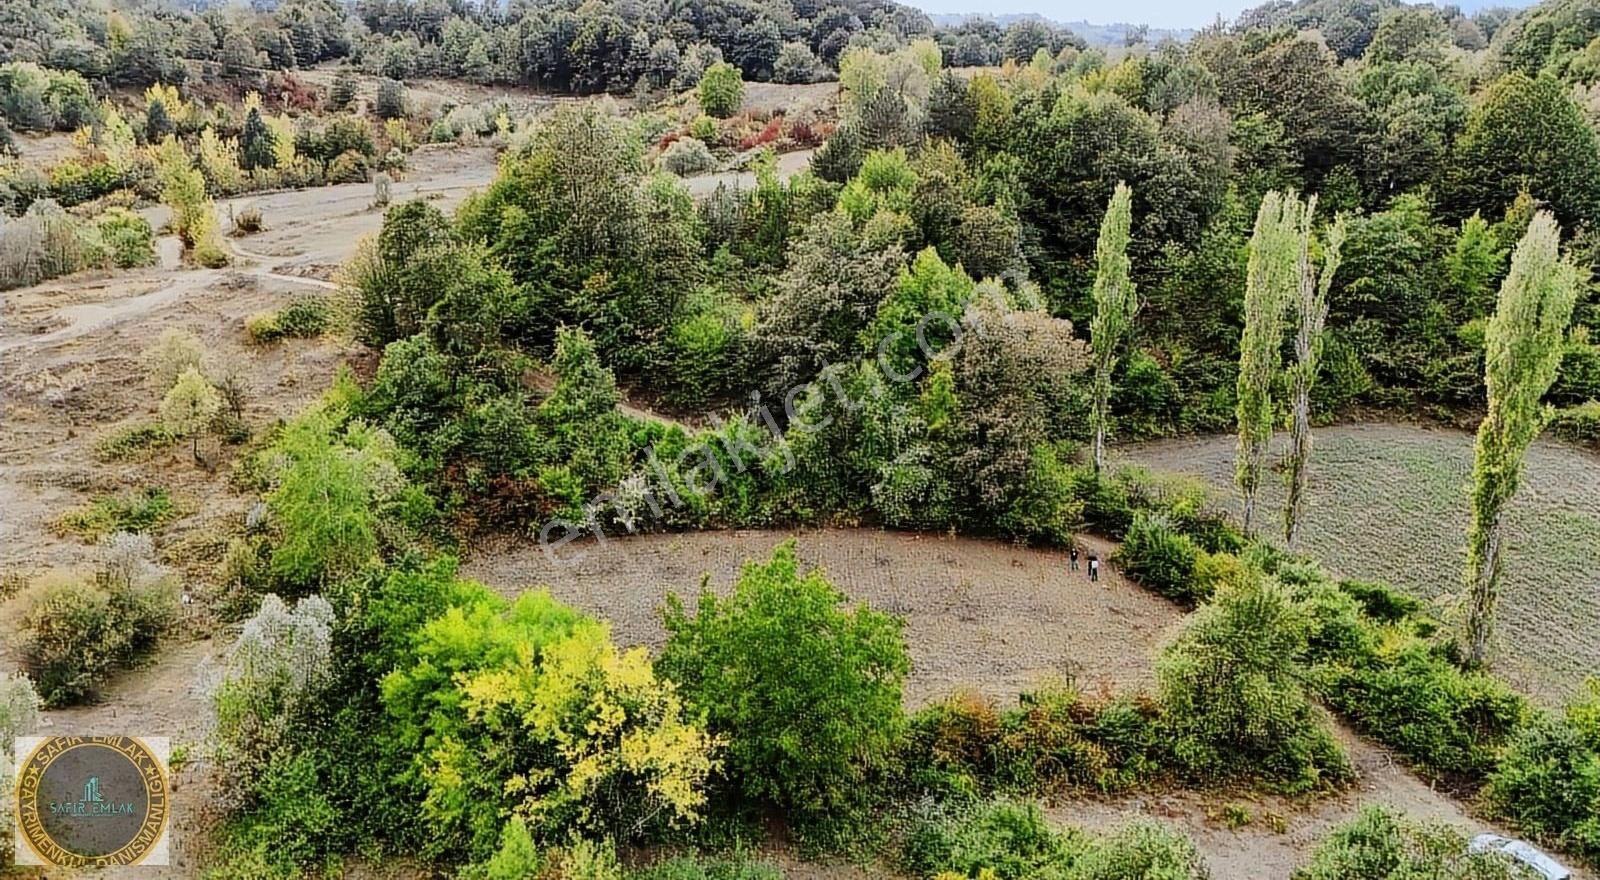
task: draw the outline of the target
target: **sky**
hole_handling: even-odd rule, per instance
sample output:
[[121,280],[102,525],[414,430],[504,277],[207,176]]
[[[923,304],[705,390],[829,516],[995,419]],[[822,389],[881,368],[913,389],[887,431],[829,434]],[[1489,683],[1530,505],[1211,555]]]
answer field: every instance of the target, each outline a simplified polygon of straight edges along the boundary
[[[967,13],[978,12],[996,15],[1033,12],[1058,21],[1085,21],[1101,25],[1119,23],[1142,24],[1171,29],[1200,28],[1213,23],[1219,13],[1229,24],[1244,10],[1260,5],[1265,0],[1119,0],[1112,2],[1089,0],[902,0],[931,13]],[[1518,7],[1529,5],[1533,0],[1454,0],[1454,4],[1470,12],[1486,6],[1499,5]]]
[[1095,24],[1128,23],[1167,28],[1198,28],[1211,24],[1220,12],[1225,21],[1231,21],[1243,10],[1259,5],[1262,0],[1122,0],[1112,3],[1083,0],[909,0],[910,4],[932,13],[959,13],[980,12],[994,15],[1033,12],[1058,21],[1088,21]]

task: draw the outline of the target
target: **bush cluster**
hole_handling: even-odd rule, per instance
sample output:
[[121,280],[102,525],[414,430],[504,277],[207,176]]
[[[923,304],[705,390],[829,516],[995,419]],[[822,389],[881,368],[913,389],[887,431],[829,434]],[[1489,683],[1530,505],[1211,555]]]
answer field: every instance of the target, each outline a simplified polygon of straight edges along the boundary
[[150,655],[177,609],[177,581],[153,561],[149,539],[118,533],[104,539],[101,565],[89,575],[61,574],[45,576],[29,587],[22,599],[24,609],[20,642],[21,663],[46,706],[59,707],[94,698],[110,673],[135,666]]
[[1165,825],[1147,820],[1132,823],[1105,837],[1092,837],[1076,829],[1051,827],[1035,804],[1003,800],[929,808],[913,818],[905,843],[904,862],[913,875],[946,880],[993,877],[997,880],[1146,880],[1159,877],[1174,880],[1202,880],[1210,876],[1192,840]]

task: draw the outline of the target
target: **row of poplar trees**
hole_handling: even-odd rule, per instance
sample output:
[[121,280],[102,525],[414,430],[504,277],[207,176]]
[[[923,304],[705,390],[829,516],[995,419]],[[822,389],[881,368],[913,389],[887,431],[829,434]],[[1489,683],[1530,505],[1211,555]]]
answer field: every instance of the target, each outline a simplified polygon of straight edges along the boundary
[[[1317,236],[1313,228],[1317,197],[1302,199],[1294,193],[1268,192],[1261,203],[1249,245],[1236,406],[1238,441],[1234,479],[1242,498],[1242,522],[1247,535],[1256,532],[1258,496],[1280,413],[1286,413],[1289,433],[1283,469],[1286,488],[1282,537],[1292,549],[1303,514],[1312,447],[1310,393],[1318,372],[1331,283],[1339,267],[1346,230],[1345,217],[1337,217]],[[1466,595],[1462,616],[1462,644],[1467,662],[1480,666],[1487,660],[1502,567],[1503,513],[1518,488],[1526,450],[1543,429],[1547,412],[1541,402],[1556,378],[1563,339],[1586,274],[1560,252],[1561,230],[1549,211],[1536,213],[1516,249],[1485,333],[1488,410],[1477,433],[1467,546]],[[1113,373],[1139,304],[1126,253],[1131,225],[1131,190],[1119,183],[1105,213],[1096,250],[1095,314],[1091,324],[1093,383],[1091,422],[1094,467],[1104,469]],[[1292,363],[1283,365],[1284,339],[1293,330]],[[1289,398],[1281,407],[1273,390],[1286,387]]]

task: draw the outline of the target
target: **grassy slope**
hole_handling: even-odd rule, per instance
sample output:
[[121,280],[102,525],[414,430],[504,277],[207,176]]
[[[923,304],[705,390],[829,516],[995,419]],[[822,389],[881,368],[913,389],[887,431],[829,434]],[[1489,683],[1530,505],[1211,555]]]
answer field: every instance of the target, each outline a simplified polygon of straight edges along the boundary
[[[1372,424],[1326,428],[1316,431],[1310,506],[1301,547],[1345,577],[1386,580],[1417,595],[1446,603],[1461,583],[1473,438],[1465,433],[1403,425]],[[1522,488],[1508,515],[1508,542],[1496,660],[1498,669],[1521,688],[1545,701],[1559,701],[1588,673],[1600,673],[1600,457],[1556,442],[1540,441],[1529,452]],[[1231,494],[1234,437],[1220,436],[1146,444],[1122,450],[1127,458],[1156,468],[1199,475]],[[1281,530],[1282,482],[1267,485],[1268,531]]]

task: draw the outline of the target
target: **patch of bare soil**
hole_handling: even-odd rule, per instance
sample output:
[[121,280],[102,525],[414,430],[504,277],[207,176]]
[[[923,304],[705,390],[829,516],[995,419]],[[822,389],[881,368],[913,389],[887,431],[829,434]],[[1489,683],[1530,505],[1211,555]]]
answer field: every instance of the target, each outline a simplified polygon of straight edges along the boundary
[[609,621],[620,644],[657,647],[665,641],[659,612],[667,592],[676,593],[692,603],[704,575],[715,592],[728,593],[744,561],[767,559],[777,544],[795,537],[802,563],[820,567],[850,600],[904,617],[912,662],[906,700],[915,707],[967,689],[1005,698],[1066,675],[1088,688],[1136,689],[1151,682],[1152,662],[1167,629],[1183,615],[1176,606],[1136,587],[1108,569],[1098,584],[1090,584],[1085,571],[1069,572],[1066,554],[971,538],[859,529],[855,530],[743,531],[641,536],[565,546],[554,561],[531,541],[501,540],[475,551],[464,567],[467,574],[512,595],[530,586],[549,586],[555,596]]

